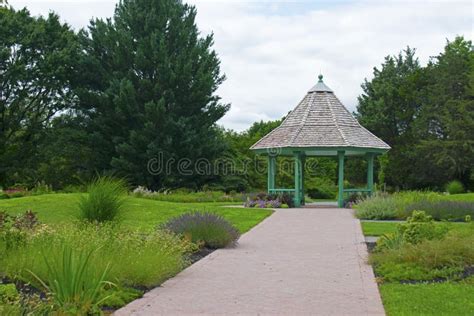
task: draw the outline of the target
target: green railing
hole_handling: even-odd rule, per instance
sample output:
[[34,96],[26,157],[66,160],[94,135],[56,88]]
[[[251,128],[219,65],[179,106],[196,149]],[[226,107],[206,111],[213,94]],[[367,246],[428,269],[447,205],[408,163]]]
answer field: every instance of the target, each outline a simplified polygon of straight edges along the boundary
[[344,189],[343,191],[344,193],[365,192],[370,192],[372,191],[368,188],[357,188],[353,189]]
[[295,191],[295,189],[292,189],[277,188],[273,189],[269,189],[268,192],[271,193],[294,193]]

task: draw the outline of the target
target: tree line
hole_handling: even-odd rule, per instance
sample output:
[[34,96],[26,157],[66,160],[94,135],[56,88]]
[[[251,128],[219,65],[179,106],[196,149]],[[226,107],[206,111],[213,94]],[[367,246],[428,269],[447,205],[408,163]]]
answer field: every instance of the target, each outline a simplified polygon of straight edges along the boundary
[[374,68],[373,79],[362,84],[363,94],[359,97],[356,116],[361,123],[392,146],[386,157],[379,159],[382,173],[382,181],[396,188],[405,189],[421,189],[425,188],[440,189],[450,180],[459,179],[466,187],[474,189],[474,56],[472,42],[457,36],[452,42],[448,41],[443,52],[432,58],[426,66],[422,67],[416,57],[416,50],[408,48],[396,56],[387,56],[380,68]]
[[26,9],[16,11],[10,7],[0,8],[1,53],[0,58],[0,82],[2,86],[0,98],[0,171],[1,185],[6,186],[18,183],[31,184],[41,180],[58,188],[92,177],[96,173],[112,172],[135,184],[141,184],[153,188],[172,186],[200,186],[210,179],[194,176],[182,177],[175,173],[167,176],[151,175],[147,171],[147,161],[161,153],[168,159],[183,157],[194,159],[201,156],[212,161],[225,150],[225,145],[222,141],[222,133],[215,123],[229,110],[229,105],[222,103],[215,91],[225,78],[220,71],[220,62],[213,48],[213,35],[201,36],[195,24],[196,11],[194,7],[174,0],[125,0],[117,4],[113,19],[93,19],[87,28],[75,33],[67,24],[60,23],[58,15],[51,13],[46,17],[32,17]]
[[[117,5],[112,19],[92,19],[87,28],[76,32],[53,12],[46,16],[33,17],[26,9],[16,10],[6,5],[0,7],[0,186],[6,187],[18,184],[30,187],[41,180],[57,189],[86,182],[97,174],[113,174],[127,179],[131,185],[142,185],[154,189],[185,187],[198,190],[205,186],[226,190],[244,190],[265,188],[266,177],[251,167],[241,174],[183,174],[174,168],[168,174],[151,174],[148,169],[148,160],[162,155],[164,160],[188,159],[193,162],[203,158],[211,162],[222,158],[246,160],[265,166],[265,161],[255,156],[249,149],[253,143],[279,125],[281,120],[254,123],[247,131],[239,133],[219,127],[216,123],[231,107],[222,102],[216,91],[225,78],[220,69],[220,60],[213,48],[213,35],[201,36],[195,22],[196,8],[175,0],[124,0]],[[472,185],[474,153],[473,55],[471,42],[459,37],[447,44],[444,51],[423,68],[415,56],[415,50],[408,48],[396,56],[387,56],[380,69],[374,67],[374,77],[362,84],[363,91],[355,115],[363,125],[390,144],[393,149],[378,161],[379,181],[398,188],[439,188],[451,179],[459,179],[467,186]],[[322,158],[312,161],[318,169],[316,177],[308,179],[307,188],[335,184],[336,166],[334,161]],[[348,162],[348,179],[354,183],[364,183],[365,168],[361,159]],[[286,185],[292,185],[291,172],[278,174],[278,181]]]

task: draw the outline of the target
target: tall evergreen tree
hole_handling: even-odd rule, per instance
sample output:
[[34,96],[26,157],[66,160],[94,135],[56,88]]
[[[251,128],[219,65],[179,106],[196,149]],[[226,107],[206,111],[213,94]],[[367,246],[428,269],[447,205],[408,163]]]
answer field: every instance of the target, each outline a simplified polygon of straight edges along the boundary
[[418,99],[416,94],[420,67],[418,60],[415,56],[415,50],[409,47],[397,56],[387,56],[380,70],[375,67],[373,71],[373,78],[370,82],[366,79],[362,85],[363,93],[358,99],[357,111],[356,115],[363,125],[368,127],[369,129],[377,131],[377,135],[390,144],[394,144],[401,138],[405,138],[411,134],[411,124],[419,107]]
[[414,173],[417,157],[413,155],[414,136],[413,131],[413,123],[420,110],[419,88],[422,84],[423,78],[418,60],[415,56],[415,50],[409,47],[397,56],[387,56],[381,68],[374,68],[372,81],[365,80],[362,85],[363,93],[358,99],[358,103],[356,116],[361,124],[380,137],[392,147],[388,154],[389,163],[385,171],[385,176],[389,184],[401,187],[416,187],[418,180]]
[[[444,52],[434,58],[428,65],[425,70],[429,83],[423,91],[423,110],[418,119],[417,130],[421,141],[417,148],[429,163],[437,167],[436,172],[444,177],[444,181],[459,179],[467,186],[471,185],[470,175],[474,168],[474,54],[471,41],[466,41],[463,37],[458,37],[453,41],[446,44]],[[431,174],[426,176],[434,179],[435,175]]]
[[176,0],[123,0],[117,5],[113,19],[92,21],[88,31],[81,34],[85,52],[82,61],[83,70],[77,91],[80,97],[79,111],[88,123],[92,148],[95,154],[93,159],[98,170],[112,169],[129,178],[131,182],[156,188],[170,186],[199,186],[207,179],[198,175],[184,175],[173,168],[171,174],[150,174],[147,169],[148,161],[163,154],[163,160],[168,162],[186,158],[193,162],[202,157],[211,161],[223,150],[216,123],[226,112],[230,106],[219,103],[220,98],[214,93],[225,77],[220,74],[219,60],[213,48],[213,35],[201,37],[195,23],[196,8]]

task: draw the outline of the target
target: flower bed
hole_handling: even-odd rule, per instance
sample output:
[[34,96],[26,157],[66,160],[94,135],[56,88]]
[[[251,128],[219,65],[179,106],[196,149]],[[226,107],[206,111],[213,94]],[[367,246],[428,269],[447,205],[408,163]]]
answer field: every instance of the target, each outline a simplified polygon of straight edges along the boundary
[[293,199],[291,195],[287,194],[282,194],[276,195],[264,193],[260,193],[253,196],[248,196],[246,202],[244,203],[244,207],[253,208],[286,208],[293,207]]

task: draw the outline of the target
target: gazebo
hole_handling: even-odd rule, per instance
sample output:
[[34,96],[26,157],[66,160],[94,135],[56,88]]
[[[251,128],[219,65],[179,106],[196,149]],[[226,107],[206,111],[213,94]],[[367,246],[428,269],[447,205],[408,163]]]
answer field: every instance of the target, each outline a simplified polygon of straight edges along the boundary
[[[311,88],[301,102],[290,112],[281,125],[263,137],[250,148],[258,154],[266,155],[268,159],[268,193],[275,194],[285,192],[293,194],[295,206],[298,207],[304,204],[304,175],[305,158],[314,156],[337,157],[338,161],[338,206],[343,207],[345,193],[358,192],[366,192],[371,195],[373,188],[373,179],[374,159],[376,155],[381,154],[389,150],[390,146],[362,126],[358,122],[344,106],[329,87],[324,84],[322,75],[318,75],[319,80],[315,86]],[[344,189],[344,161],[346,156],[365,156],[368,162],[367,177],[367,188]],[[277,156],[290,156],[294,157],[295,166],[294,171],[294,189],[275,188],[276,160]]]

